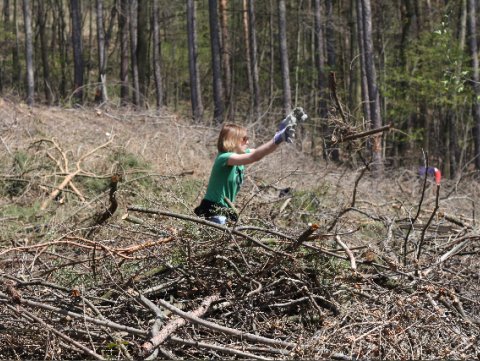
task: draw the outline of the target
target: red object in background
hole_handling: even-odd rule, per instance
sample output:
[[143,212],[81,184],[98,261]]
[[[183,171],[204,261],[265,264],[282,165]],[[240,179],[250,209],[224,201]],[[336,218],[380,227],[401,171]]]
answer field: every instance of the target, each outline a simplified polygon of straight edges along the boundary
[[437,185],[440,185],[441,179],[441,172],[438,168],[434,167],[426,167],[422,166],[420,167],[419,168],[419,175],[421,176],[425,176],[425,174],[427,174],[434,177]]
[[441,172],[438,168],[434,168],[434,171],[435,181],[437,185],[440,185],[441,177]]

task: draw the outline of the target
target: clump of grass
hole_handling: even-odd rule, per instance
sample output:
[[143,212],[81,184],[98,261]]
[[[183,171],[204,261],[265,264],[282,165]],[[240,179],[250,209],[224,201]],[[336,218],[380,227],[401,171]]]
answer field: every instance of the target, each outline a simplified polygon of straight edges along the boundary
[[2,196],[16,197],[22,194],[25,190],[28,184],[28,181],[22,179],[22,175],[25,173],[29,166],[29,162],[30,158],[26,152],[19,150],[14,153],[13,156],[12,173],[17,177],[3,182],[0,193],[1,192]]
[[79,179],[79,183],[82,184],[83,188],[85,189],[86,193],[93,194],[98,194],[104,191],[108,188],[109,183],[109,179],[107,178],[100,178],[84,177],[80,177]]
[[10,204],[3,207],[2,212],[5,217],[9,217],[18,219],[24,221],[28,222],[33,220],[37,217],[40,207],[40,201],[35,201],[31,206],[27,207],[16,204]]
[[125,148],[121,148],[115,152],[109,157],[108,161],[113,164],[120,170],[126,171],[131,170],[147,170],[151,169],[151,165],[149,163],[142,159],[137,155],[129,152]]

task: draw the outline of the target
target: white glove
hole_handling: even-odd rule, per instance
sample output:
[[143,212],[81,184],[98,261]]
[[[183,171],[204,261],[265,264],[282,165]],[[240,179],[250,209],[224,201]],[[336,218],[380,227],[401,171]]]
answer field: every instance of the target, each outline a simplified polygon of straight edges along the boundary
[[286,118],[280,123],[278,129],[281,130],[285,128],[289,125],[296,126],[298,121],[299,122],[303,122],[307,120],[308,116],[301,107],[295,107],[292,112],[288,114]]
[[295,126],[293,125],[287,125],[287,126],[277,132],[274,137],[274,143],[278,145],[284,141],[288,143],[293,143],[293,139],[295,138]]
[[303,122],[307,120],[308,116],[301,107],[295,107],[292,112],[288,114],[286,118],[279,124],[278,131],[274,136],[274,140],[275,144],[279,144],[283,141],[286,141],[288,143],[293,143],[293,139],[295,136],[295,127],[297,126],[297,122]]

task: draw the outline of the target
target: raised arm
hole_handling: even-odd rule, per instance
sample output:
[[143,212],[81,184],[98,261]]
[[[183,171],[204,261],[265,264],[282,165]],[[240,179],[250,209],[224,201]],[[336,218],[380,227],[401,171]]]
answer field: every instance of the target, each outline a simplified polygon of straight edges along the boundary
[[249,153],[245,153],[239,152],[231,155],[226,163],[231,166],[236,165],[245,165],[253,163],[260,160],[267,155],[275,151],[282,142],[292,143],[295,136],[295,129],[298,121],[299,122],[307,121],[308,117],[303,110],[303,108],[297,107],[281,122],[276,133],[273,138],[273,139],[262,145],[256,149],[251,149]]
[[253,163],[260,160],[267,155],[271,153],[277,149],[280,143],[275,145],[274,138],[255,149],[250,149],[250,153],[238,154],[232,154],[228,159],[227,164],[231,166],[236,165],[245,165]]
[[303,122],[308,119],[308,115],[303,110],[303,108],[297,107],[284,119],[283,119],[278,127],[278,131],[274,135],[273,139],[262,145],[256,149],[251,149],[249,153],[245,153],[245,150],[246,142],[239,146],[239,151],[231,155],[227,162],[228,165],[245,165],[258,161],[275,150],[282,142],[293,143],[293,139],[295,138],[295,129],[297,125],[297,122]]

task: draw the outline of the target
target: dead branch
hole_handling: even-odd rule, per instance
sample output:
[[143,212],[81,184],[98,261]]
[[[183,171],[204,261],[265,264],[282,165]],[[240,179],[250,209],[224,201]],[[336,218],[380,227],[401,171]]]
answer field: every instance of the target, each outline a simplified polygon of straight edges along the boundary
[[[187,318],[177,317],[164,326],[156,335],[146,342],[141,346],[143,353],[149,354],[157,347],[163,343],[170,335],[187,322]],[[195,319],[204,315],[207,311],[211,304],[215,301],[219,299],[219,295],[213,295],[208,297],[202,302],[201,306],[194,311],[188,313],[189,318],[193,318]]]
[[[38,308],[55,313],[61,315],[69,316],[76,319],[85,320],[94,324],[107,327],[121,331],[124,331],[136,335],[142,336],[146,336],[147,332],[143,330],[128,326],[123,325],[116,322],[111,321],[107,320],[102,320],[91,317],[64,309],[39,302],[33,301],[26,299],[22,299],[22,304],[24,307],[27,306],[34,308]],[[2,292],[0,292],[0,302],[5,303],[9,301],[7,295]]]
[[[191,322],[201,325],[210,329],[232,335],[238,337],[242,339],[274,346],[279,346],[287,348],[294,348],[298,346],[293,343],[284,341],[276,340],[252,334],[244,332],[234,329],[216,324],[212,322],[204,320],[183,311],[165,301],[160,299],[158,301],[161,306],[182,317],[186,319]],[[219,296],[217,295],[215,300],[218,300]]]
[[461,242],[440,257],[439,258],[436,262],[420,273],[421,275],[425,276],[429,274],[430,272],[440,265],[453,256],[457,254],[462,250],[473,240],[478,240],[480,236],[470,236],[468,237],[463,237],[461,238]]
[[97,231],[99,226],[105,223],[109,218],[113,216],[118,206],[118,202],[116,198],[116,192],[118,187],[118,183],[121,179],[121,176],[118,174],[116,174],[111,177],[110,183],[109,196],[110,206],[100,215],[95,219],[94,223],[91,228],[87,235],[87,239],[91,237],[95,231]]
[[391,128],[391,124],[381,127],[372,129],[367,131],[361,132],[354,134],[345,136],[345,137],[340,136],[340,138],[335,140],[333,143],[334,144],[340,143],[344,142],[358,139],[366,137],[370,135],[387,131]]
[[331,223],[331,225],[327,228],[328,232],[332,231],[335,226],[341,217],[348,212],[354,208],[356,202],[356,198],[358,186],[361,179],[364,175],[366,171],[368,168],[368,166],[364,166],[366,167],[363,167],[355,181],[354,188],[352,194],[352,199],[349,207],[342,209]]
[[156,209],[147,209],[142,207],[134,206],[129,206],[126,210],[153,214],[163,215],[180,219],[186,220],[205,225],[237,235],[242,237],[262,248],[276,254],[281,254],[287,257],[291,257],[291,255],[285,253],[274,249],[257,240],[256,239],[234,229],[231,229],[226,226],[220,225],[216,223],[208,221],[202,218],[189,216],[170,212]]
[[[173,241],[176,238],[172,237],[162,238],[155,241],[148,241],[143,243],[122,248],[112,248],[102,244],[102,243],[89,240],[81,237],[65,236],[65,240],[57,240],[55,241],[16,247],[10,248],[0,252],[0,257],[11,252],[17,252],[22,251],[27,252],[31,250],[40,248],[43,249],[59,245],[68,245],[89,250],[99,248],[103,250],[107,253],[112,254],[125,259],[133,259],[129,255],[142,250]],[[73,240],[81,241],[85,243],[74,242]]]
[[[68,174],[61,183],[54,191],[52,191],[42,204],[40,209],[45,210],[48,206],[51,201],[55,199],[64,188],[78,175],[82,172],[81,166],[83,161],[90,156],[99,150],[109,145],[113,141],[114,137],[112,136],[107,142],[91,150],[79,158],[76,164],[76,170],[69,172],[67,167],[65,170]],[[68,165],[68,161],[64,152],[59,149],[62,155],[65,160],[65,167],[69,166]]]
[[[403,265],[406,266],[407,262],[408,242],[410,234],[413,229],[414,225],[418,218],[420,214],[422,205],[424,200],[426,187],[427,183],[427,172],[425,172],[425,177],[424,175],[422,190],[421,195],[417,209],[417,212],[415,216],[410,222],[409,228],[405,237],[403,244]],[[424,153],[425,165],[426,170],[428,167],[428,156]]]
[[330,310],[334,315],[338,315],[340,312],[337,306],[330,301],[318,295],[312,294],[293,300],[288,301],[286,302],[276,303],[269,306],[272,307],[290,307],[310,300],[319,301],[323,308]]
[[340,237],[337,234],[335,237],[335,240],[340,247],[345,251],[348,256],[350,260],[352,270],[356,272],[357,270],[356,261],[354,255],[345,243],[341,241]]
[[[199,347],[217,351],[241,357],[244,357],[248,359],[263,360],[272,360],[274,359],[264,357],[247,352],[239,350],[229,347],[203,342],[182,339],[178,337],[172,336],[171,335],[170,339],[181,344],[193,347]],[[266,353],[270,350],[265,350]],[[276,352],[274,350],[269,352]]]
[[19,313],[25,315],[29,317],[38,323],[48,331],[53,333],[74,347],[82,351],[86,354],[98,360],[106,360],[106,359],[94,351],[88,348],[61,332],[47,324],[46,322],[32,313],[28,311],[25,308],[21,307],[19,309]]
[[304,242],[308,240],[313,233],[319,228],[317,224],[312,224],[302,233],[294,243],[287,248],[287,252],[288,251],[292,252],[298,249]]
[[336,89],[336,73],[334,72],[330,72],[329,78],[330,82],[330,86],[335,102],[335,103],[345,125],[346,123],[347,125],[347,118],[339,99]]
[[435,207],[429,218],[429,219],[424,227],[423,227],[419,243],[417,249],[417,253],[416,257],[417,261],[421,258],[420,257],[422,249],[425,239],[425,235],[426,231],[430,225],[436,213],[439,208],[439,201],[440,185],[436,185],[436,196]]

